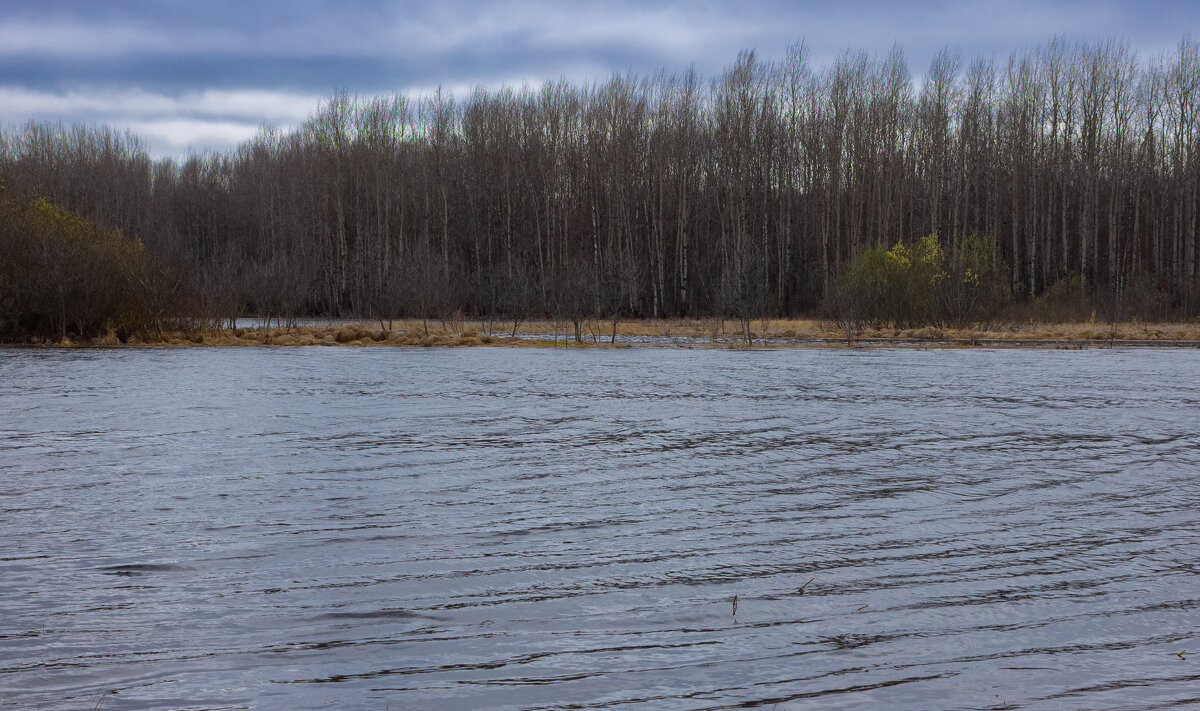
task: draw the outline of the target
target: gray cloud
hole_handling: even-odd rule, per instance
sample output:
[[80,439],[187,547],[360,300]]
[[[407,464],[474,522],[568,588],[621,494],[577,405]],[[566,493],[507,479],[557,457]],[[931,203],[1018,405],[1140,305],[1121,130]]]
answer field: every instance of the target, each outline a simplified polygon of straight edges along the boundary
[[[1038,43],[1059,32],[1086,40],[1120,35],[1145,55],[1168,49],[1196,27],[1200,11],[1191,0],[996,2],[979,1],[906,3],[871,0],[856,2],[620,2],[598,3],[539,0],[521,3],[477,2],[255,2],[218,0],[188,3],[7,0],[0,16],[0,91],[0,122],[42,118],[138,125],[164,138],[148,137],[157,152],[219,146],[264,121],[289,125],[304,118],[299,106],[340,88],[359,93],[545,81],[563,76],[575,80],[602,78],[614,72],[681,69],[693,61],[703,74],[716,75],[743,48],[757,48],[763,57],[779,56],[788,43],[805,38],[818,65],[828,63],[845,47],[885,54],[896,42],[903,46],[913,74],[919,76],[941,46],[956,45],[968,56],[999,55]],[[263,97],[232,111],[211,97]],[[137,98],[150,96],[162,105],[156,114]],[[298,98],[277,104],[266,98],[277,94]],[[95,98],[108,95],[115,100],[100,106]]]

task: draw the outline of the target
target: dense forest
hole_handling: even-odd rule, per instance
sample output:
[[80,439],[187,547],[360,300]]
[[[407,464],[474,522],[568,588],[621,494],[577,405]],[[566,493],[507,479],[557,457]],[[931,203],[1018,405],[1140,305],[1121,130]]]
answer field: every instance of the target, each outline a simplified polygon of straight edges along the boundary
[[[971,320],[1051,294],[1082,294],[1091,307],[1154,320],[1200,313],[1197,242],[1200,195],[1200,48],[1188,37],[1163,57],[1140,57],[1121,41],[1075,42],[1061,37],[1003,59],[965,57],[947,48],[915,79],[899,46],[882,56],[848,50],[827,66],[813,67],[803,43],[771,62],[747,50],[711,82],[690,69],[579,85],[560,81],[533,88],[359,98],[336,93],[293,131],[268,128],[231,152],[154,161],[135,136],[108,128],[32,123],[0,132],[0,333],[48,335],[134,328],[175,316],[219,322],[247,314],[291,320],[302,315],[374,318],[458,313],[615,317],[788,315],[825,310],[892,321]],[[925,259],[931,267],[913,287],[974,292],[893,314],[901,299],[878,293],[889,264],[906,268]]]

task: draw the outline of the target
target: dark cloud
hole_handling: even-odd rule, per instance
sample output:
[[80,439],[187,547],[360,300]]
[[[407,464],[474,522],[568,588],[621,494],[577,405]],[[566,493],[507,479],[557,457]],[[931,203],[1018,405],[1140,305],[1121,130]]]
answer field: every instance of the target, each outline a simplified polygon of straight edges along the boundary
[[1189,3],[1154,0],[1139,3],[1017,0],[1006,3],[973,1],[920,3],[879,2],[639,3],[525,2],[517,5],[491,2],[225,2],[165,3],[144,1],[43,3],[11,0],[0,22],[0,81],[57,90],[69,85],[102,83],[178,90],[208,86],[264,86],[314,90],[350,85],[368,92],[410,83],[422,85],[473,80],[487,82],[519,75],[557,77],[563,67],[583,65],[647,71],[680,67],[694,60],[704,73],[716,73],[742,48],[757,48],[765,57],[779,54],[788,42],[806,38],[818,60],[830,60],[844,47],[885,53],[896,42],[903,44],[917,71],[943,44],[957,45],[970,54],[1002,53],[1060,32],[1087,37],[1120,35],[1151,52],[1170,45],[1193,26],[1200,11]]
[[[788,43],[804,38],[817,65],[829,63],[846,47],[884,55],[896,42],[903,46],[914,76],[920,76],[938,50],[947,44],[961,48],[966,56],[1009,54],[1060,33],[1083,39],[1123,37],[1144,55],[1164,51],[1196,27],[1200,12],[1193,0],[1147,0],[1137,3],[1108,0],[1032,0],[905,3],[891,1],[827,2],[768,0],[761,2],[581,2],[569,0],[527,0],[521,3],[477,2],[345,2],[218,0],[206,2],[5,0],[0,16],[0,87],[63,97],[79,92],[145,92],[174,98],[212,90],[278,92],[317,98],[339,88],[359,93],[542,81],[563,76],[579,81],[631,70],[641,73],[679,69],[694,61],[698,70],[711,77],[732,61],[739,49],[756,48],[764,58],[780,56]],[[71,120],[121,120],[117,115],[92,110],[60,115]],[[19,106],[0,107],[0,121],[21,119]],[[256,124],[249,108],[239,122]]]

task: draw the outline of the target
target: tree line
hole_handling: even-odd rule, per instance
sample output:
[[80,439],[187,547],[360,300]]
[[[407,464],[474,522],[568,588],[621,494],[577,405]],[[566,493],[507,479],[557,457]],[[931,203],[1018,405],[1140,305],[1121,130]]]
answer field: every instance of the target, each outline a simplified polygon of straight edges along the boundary
[[[552,315],[567,318],[788,315],[846,303],[847,274],[871,251],[937,246],[949,264],[988,244],[989,287],[1020,303],[1074,283],[1098,306],[1154,319],[1200,312],[1197,242],[1200,172],[1200,50],[1190,37],[1162,56],[1142,58],[1122,41],[1078,42],[1058,37],[1000,60],[944,49],[916,80],[899,46],[882,55],[847,50],[827,66],[815,67],[803,42],[771,62],[748,50],[711,81],[692,69],[578,84],[558,80],[536,88],[477,89],[468,96],[400,94],[362,98],[337,92],[293,131],[267,127],[233,151],[154,161],[136,136],[108,128],[34,123],[0,132],[0,176],[9,191],[45,201],[142,244],[173,275],[156,288],[156,302],[171,297],[178,312],[217,321],[249,314],[290,320],[302,315],[374,318],[445,315]],[[0,318],[16,322],[15,301],[0,292]]]

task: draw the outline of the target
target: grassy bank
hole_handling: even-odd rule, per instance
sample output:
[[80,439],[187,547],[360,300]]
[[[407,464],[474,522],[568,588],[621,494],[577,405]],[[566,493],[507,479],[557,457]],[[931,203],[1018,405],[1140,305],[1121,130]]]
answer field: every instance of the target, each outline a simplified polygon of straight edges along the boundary
[[[740,323],[732,320],[704,319],[680,319],[672,320],[639,320],[620,322],[584,322],[576,339],[574,324],[544,320],[521,322],[515,329],[512,323],[393,321],[388,329],[375,322],[348,322],[331,325],[308,325],[291,327],[207,328],[163,331],[161,335],[133,335],[123,340],[111,332],[105,337],[81,341],[64,340],[29,345],[69,347],[206,346],[410,346],[609,347],[684,345],[725,347],[766,346],[770,347],[849,346],[846,333],[826,321],[798,319],[756,321],[748,344]],[[1031,323],[995,325],[982,329],[900,328],[862,328],[853,337],[854,346],[903,345],[946,347],[987,346],[1094,347],[1128,344],[1200,345],[1200,322],[1111,324],[1084,322],[1076,323]]]

